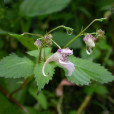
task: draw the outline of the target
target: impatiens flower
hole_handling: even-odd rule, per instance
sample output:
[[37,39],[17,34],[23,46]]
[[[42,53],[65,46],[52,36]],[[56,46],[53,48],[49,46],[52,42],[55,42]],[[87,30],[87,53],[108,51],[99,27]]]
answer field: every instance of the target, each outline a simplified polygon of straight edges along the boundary
[[43,67],[42,72],[44,76],[47,76],[44,71],[46,66],[49,62],[54,61],[56,62],[61,66],[67,69],[68,71],[68,76],[71,76],[75,69],[75,67],[73,63],[69,61],[68,57],[66,56],[71,55],[73,54],[73,50],[68,49],[70,48],[66,48],[64,49],[58,49],[56,53],[55,53],[50,57],[48,58],[46,62],[45,62]]
[[40,40],[36,40],[34,44],[35,46],[39,48],[40,46],[41,48],[41,41]]
[[84,39],[86,46],[86,51],[88,55],[89,53],[89,56],[92,52],[93,47],[95,47],[95,41],[94,43],[95,39],[94,36],[90,34],[87,34],[84,38]]

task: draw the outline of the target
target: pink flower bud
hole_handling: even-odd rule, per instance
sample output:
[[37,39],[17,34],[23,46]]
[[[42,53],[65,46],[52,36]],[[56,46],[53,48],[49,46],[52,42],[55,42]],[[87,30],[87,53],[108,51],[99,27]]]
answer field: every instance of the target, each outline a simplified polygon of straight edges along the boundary
[[36,40],[34,44],[34,45],[38,47],[38,48],[41,47],[41,41],[40,40]]
[[46,62],[45,62],[43,67],[42,72],[44,76],[47,76],[44,71],[46,66],[46,64],[47,64],[52,61],[55,61],[56,62],[61,66],[67,69],[68,71],[68,76],[71,76],[75,69],[75,67],[73,63],[69,61],[67,56],[70,55],[74,54],[73,53],[73,50],[71,50],[68,48],[64,49],[58,49],[56,53],[55,53],[50,57],[48,58]]
[[100,29],[96,31],[96,37],[97,39],[102,38],[106,37],[105,36],[105,32],[102,30]]
[[92,48],[95,47],[95,41],[94,43],[95,39],[94,36],[90,34],[87,34],[84,38],[85,43],[87,48],[86,49],[87,54],[89,54],[89,56],[92,52]]

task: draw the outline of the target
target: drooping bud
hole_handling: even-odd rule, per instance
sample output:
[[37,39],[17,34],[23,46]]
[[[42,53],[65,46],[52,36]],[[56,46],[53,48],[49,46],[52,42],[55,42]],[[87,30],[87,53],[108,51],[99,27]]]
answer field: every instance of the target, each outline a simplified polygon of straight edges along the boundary
[[89,34],[87,34],[86,36],[85,34],[84,41],[86,45],[86,51],[88,55],[89,53],[89,56],[92,52],[93,47],[95,47],[95,39],[93,35]]
[[36,40],[34,44],[36,47],[40,48],[41,46],[41,41],[40,40]]
[[105,36],[105,32],[102,30],[100,29],[96,31],[96,38],[99,39],[106,37]]
[[44,71],[46,66],[49,62],[54,61],[56,62],[61,66],[67,69],[68,71],[68,76],[71,76],[75,69],[75,67],[73,63],[69,61],[67,56],[70,55],[74,54],[73,53],[73,50],[71,50],[68,48],[64,49],[58,49],[56,53],[54,53],[51,57],[50,56],[44,64],[43,69],[42,67],[42,72],[44,76],[47,76]]

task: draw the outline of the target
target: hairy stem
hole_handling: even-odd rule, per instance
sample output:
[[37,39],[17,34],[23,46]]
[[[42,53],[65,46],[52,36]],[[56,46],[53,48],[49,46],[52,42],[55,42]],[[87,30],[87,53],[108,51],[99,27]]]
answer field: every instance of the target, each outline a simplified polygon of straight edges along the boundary
[[5,96],[13,103],[15,104],[22,110],[28,114],[28,112],[16,99],[11,96],[9,96],[9,93],[1,86],[0,85],[0,90],[4,95]]

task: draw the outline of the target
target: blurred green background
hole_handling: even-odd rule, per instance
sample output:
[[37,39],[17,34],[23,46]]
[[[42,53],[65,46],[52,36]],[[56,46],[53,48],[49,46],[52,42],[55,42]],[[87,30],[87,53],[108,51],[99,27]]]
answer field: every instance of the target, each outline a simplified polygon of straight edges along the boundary
[[[20,55],[26,54],[27,50],[32,50],[37,48],[33,44],[36,38],[37,37],[31,37],[21,40],[17,38],[12,37],[7,33],[14,33],[21,34],[25,32],[45,34],[48,31],[52,29],[57,26],[62,25],[68,26],[74,29],[74,33],[72,35],[68,35],[65,30],[61,29],[57,30],[58,31],[53,32],[53,39],[62,47],[75,36],[79,33],[82,28],[87,26],[93,19],[105,17],[109,20],[102,22],[103,23],[98,22],[92,25],[86,32],[94,32],[100,28],[105,31],[106,38],[97,42],[92,55],[88,55],[84,52],[86,48],[82,37],[74,41],[69,47],[74,50],[74,55],[78,57],[99,63],[106,67],[114,75],[114,55],[113,51],[114,41],[114,5],[113,0],[69,0],[0,0],[0,59],[14,52]],[[47,85],[45,87],[38,96],[36,96],[37,92],[36,84],[33,79],[26,87],[14,95],[14,98],[22,105],[26,108],[25,112],[21,110],[18,106],[8,100],[6,96],[3,95],[3,90],[0,94],[0,114],[19,114],[23,113],[38,114],[56,114],[60,111],[57,109],[58,105],[61,105],[61,110],[63,114],[74,114],[79,111],[83,103],[87,103],[84,110],[81,111],[81,114],[114,114],[114,87],[113,83],[109,83],[104,85],[98,84],[92,84],[89,86],[64,86],[63,99],[56,96],[56,89],[60,82],[65,78],[63,73],[61,73],[62,69],[56,68],[55,74],[52,81]],[[8,93],[10,93],[21,85],[24,79],[10,79],[0,78],[0,90],[3,89]],[[53,52],[57,49],[53,44]],[[84,100],[89,97],[88,101]],[[62,104],[59,102],[62,101]]]

